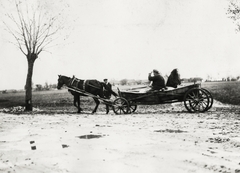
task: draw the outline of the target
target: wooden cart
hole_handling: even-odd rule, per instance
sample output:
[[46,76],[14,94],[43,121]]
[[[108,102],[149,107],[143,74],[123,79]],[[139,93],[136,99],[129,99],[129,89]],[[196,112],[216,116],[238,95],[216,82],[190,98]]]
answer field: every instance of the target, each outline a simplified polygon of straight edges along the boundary
[[192,113],[197,112],[204,112],[208,110],[212,107],[213,102],[213,98],[211,93],[206,89],[202,88],[200,84],[191,84],[193,85],[183,86],[179,86],[178,88],[174,89],[166,89],[166,90],[150,92],[142,93],[136,90],[124,91],[120,91],[118,88],[118,92],[120,97],[114,100],[113,105],[112,103],[113,109],[113,111],[117,114],[122,114],[122,113],[126,114],[131,113],[136,111],[137,107],[137,105],[150,105],[163,104],[179,102],[184,102],[185,107],[188,111]]

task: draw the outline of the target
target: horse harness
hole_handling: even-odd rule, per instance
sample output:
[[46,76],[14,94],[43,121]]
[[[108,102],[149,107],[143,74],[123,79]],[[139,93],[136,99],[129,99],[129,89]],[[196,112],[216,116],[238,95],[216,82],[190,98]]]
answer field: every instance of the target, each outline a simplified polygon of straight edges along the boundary
[[79,88],[79,83],[81,87],[82,86],[83,87],[79,89],[83,89],[85,91],[86,90],[86,86],[90,86],[97,89],[102,89],[99,87],[97,87],[93,85],[91,85],[89,80],[82,80],[78,79],[75,77],[73,77],[69,82],[69,86]]

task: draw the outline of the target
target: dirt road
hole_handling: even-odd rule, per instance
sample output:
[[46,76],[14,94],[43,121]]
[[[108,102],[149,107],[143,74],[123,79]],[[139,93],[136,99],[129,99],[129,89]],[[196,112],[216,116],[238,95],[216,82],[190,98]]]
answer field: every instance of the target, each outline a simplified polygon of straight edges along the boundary
[[47,173],[63,173],[67,172],[74,173],[136,173],[161,173],[171,173],[176,172],[180,173],[191,172],[203,173],[218,172],[227,172],[236,173],[240,172],[240,114],[238,108],[234,108],[224,105],[215,105],[208,113],[191,114],[181,110],[177,110],[177,105],[171,105],[171,112],[169,108],[159,113],[147,113],[141,110],[134,114],[128,115],[114,115],[113,113],[106,115],[102,112],[94,115],[86,114],[51,114],[53,115],[39,114],[30,115],[23,114],[17,115],[0,113],[0,172]]

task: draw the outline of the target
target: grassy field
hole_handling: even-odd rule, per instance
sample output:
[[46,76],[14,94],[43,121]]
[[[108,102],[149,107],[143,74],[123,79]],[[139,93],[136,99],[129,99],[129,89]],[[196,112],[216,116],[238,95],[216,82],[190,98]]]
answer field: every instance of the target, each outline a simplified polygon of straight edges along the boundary
[[[66,89],[64,90],[41,91],[33,91],[33,107],[41,109],[56,112],[56,110],[61,110],[76,111],[76,109],[73,105],[73,97]],[[240,105],[240,82],[208,82],[206,83],[202,83],[202,87],[208,89],[212,94],[215,99],[223,103],[231,104],[236,105]],[[25,94],[24,92],[19,92],[13,93],[0,94],[0,109],[18,106],[24,106]],[[92,98],[85,97],[81,97],[81,106],[84,110],[89,111],[93,110],[94,106],[95,106],[94,102]],[[102,104],[100,104],[99,109],[101,110],[105,110],[105,106]],[[120,86],[120,89],[126,89],[126,86]],[[132,86],[133,88],[138,86]]]
[[202,84],[202,87],[208,89],[212,94],[214,98],[215,99],[223,103],[231,104],[236,105],[240,105],[240,82],[206,82]]
[[[73,106],[73,96],[65,89],[61,90],[41,91],[36,91],[32,92],[33,96],[32,95],[33,107],[43,110],[56,112],[56,110],[60,110],[62,111],[66,110],[70,111],[74,111],[78,110]],[[25,92],[20,92],[18,93],[14,93],[0,94],[0,109],[2,108],[6,108],[18,106],[24,106],[25,98]],[[91,110],[94,108],[94,102],[92,98],[82,97],[81,98],[81,107],[86,110]]]

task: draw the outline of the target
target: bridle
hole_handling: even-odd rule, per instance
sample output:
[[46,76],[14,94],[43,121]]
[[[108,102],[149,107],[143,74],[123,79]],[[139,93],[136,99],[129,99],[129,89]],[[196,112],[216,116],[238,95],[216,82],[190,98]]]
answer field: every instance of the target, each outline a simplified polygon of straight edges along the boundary
[[[57,88],[61,88],[64,84],[66,85],[63,79],[61,78],[64,76],[59,75],[58,84]],[[70,78],[69,81],[71,80]],[[67,86],[68,86],[68,85],[67,84]]]

